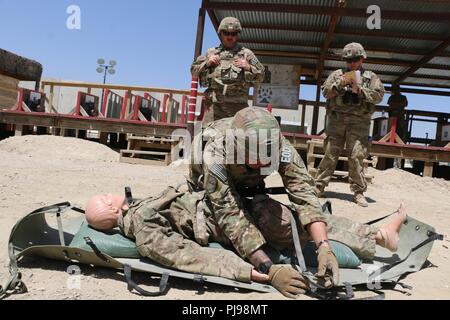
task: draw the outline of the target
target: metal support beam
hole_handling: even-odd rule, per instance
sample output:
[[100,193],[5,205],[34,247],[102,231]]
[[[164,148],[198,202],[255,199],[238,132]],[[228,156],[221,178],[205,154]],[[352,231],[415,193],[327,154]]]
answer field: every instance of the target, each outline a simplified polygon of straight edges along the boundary
[[[326,55],[328,51],[328,49],[334,36],[335,31],[337,24],[340,19],[340,15],[335,14],[331,16],[331,19],[329,25],[327,34],[323,44],[322,44],[320,53],[318,61],[318,65],[315,79],[320,83],[322,76],[325,60]],[[336,0],[337,3],[336,6],[338,8],[345,6],[346,2],[346,0]]]
[[[246,39],[244,36],[240,40],[241,43],[255,44],[260,45],[285,45],[290,47],[295,46],[299,47],[316,48],[321,48],[323,45],[316,44],[312,44],[308,42],[295,42],[291,40],[276,40],[266,41],[250,39]],[[422,56],[426,55],[430,52],[422,49],[414,48],[391,48],[385,47],[379,48],[375,47],[365,46],[365,50],[369,52],[389,53],[410,55],[417,56]],[[444,57],[450,57],[450,53],[442,51],[436,54],[435,56]],[[329,48],[332,49],[342,49],[342,45],[338,44],[332,45],[330,43]]]
[[205,9],[201,8],[200,7],[199,11],[197,27],[196,42],[195,47],[194,60],[199,56],[201,55],[202,51],[203,40],[205,23]]
[[409,69],[401,76],[397,78],[393,83],[398,84],[407,78],[414,73],[419,69],[424,66],[431,60],[440,53],[442,52],[449,47],[450,43],[450,37],[449,37],[438,46],[431,51],[421,59]]
[[[313,59],[318,60],[319,55],[314,53],[298,52],[277,51],[257,50],[253,50],[254,53],[259,56],[268,56],[287,57],[302,58]],[[413,63],[403,60],[396,59],[374,58],[369,58],[365,60],[365,63],[381,65],[388,65],[406,67],[412,67]],[[450,65],[428,64],[424,64],[423,68],[433,69],[440,70],[450,70]],[[341,57],[337,55],[327,55],[325,60],[338,61],[342,61]]]
[[206,9],[212,23],[216,31],[217,30],[218,30],[220,23],[217,18],[216,14],[215,14],[214,10],[210,9],[210,7],[209,0],[203,0],[202,3],[202,9]]
[[[331,6],[296,5],[286,5],[262,3],[223,2],[208,3],[207,9],[234,11],[246,11],[269,12],[297,13],[300,14],[325,15],[335,15],[363,18],[367,18],[368,15],[365,8],[338,8]],[[439,21],[446,22],[450,21],[450,12],[424,12],[383,10],[383,19],[392,20],[426,21]]]

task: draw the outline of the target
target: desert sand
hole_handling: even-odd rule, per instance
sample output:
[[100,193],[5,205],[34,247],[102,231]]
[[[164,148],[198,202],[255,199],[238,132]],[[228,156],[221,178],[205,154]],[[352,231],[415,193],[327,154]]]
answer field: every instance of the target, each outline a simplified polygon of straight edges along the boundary
[[[181,182],[188,173],[185,165],[167,167],[136,165],[120,163],[118,153],[98,143],[72,138],[49,136],[24,136],[10,138],[0,142],[0,284],[4,283],[8,276],[7,241],[12,228],[19,218],[38,208],[64,201],[83,207],[89,197],[98,193],[122,193],[124,186],[131,186],[135,197],[143,197],[157,193],[170,184]],[[206,290],[199,290],[199,286],[190,281],[170,278],[170,289],[165,296],[158,298],[144,298],[129,292],[122,273],[112,270],[81,266],[80,289],[68,289],[67,282],[70,276],[66,271],[69,263],[40,259],[28,260],[20,268],[29,291],[23,295],[11,295],[6,299],[106,299],[171,299],[175,300],[196,299],[246,300],[265,299],[284,299],[279,293],[264,294],[215,285],[208,285]],[[369,169],[375,177],[366,194],[370,204],[369,208],[362,208],[351,202],[351,195],[348,184],[341,182],[332,182],[326,195],[332,203],[334,214],[365,222],[395,211],[402,200],[406,204],[408,214],[435,227],[438,232],[448,236],[450,232],[450,213],[447,208],[450,197],[450,181],[417,176],[401,170],[392,169],[384,171]],[[450,242],[447,237],[442,241],[435,242],[429,258],[431,266],[406,277],[401,283],[414,287],[411,291],[398,286],[393,290],[384,290],[387,299],[450,299]],[[135,281],[150,291],[156,290],[159,277],[152,277],[148,274],[134,274]],[[268,180],[268,186],[278,186],[282,183],[278,176],[270,176]],[[356,296],[366,294],[358,292]],[[280,200],[286,200],[282,195]]]

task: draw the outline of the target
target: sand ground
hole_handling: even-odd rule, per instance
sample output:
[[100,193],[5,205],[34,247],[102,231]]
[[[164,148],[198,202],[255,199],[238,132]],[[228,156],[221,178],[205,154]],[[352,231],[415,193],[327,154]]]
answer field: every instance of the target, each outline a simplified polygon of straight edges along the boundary
[[[122,193],[124,186],[131,186],[135,197],[142,197],[159,192],[168,185],[182,181],[187,173],[187,166],[169,167],[135,165],[119,163],[117,153],[102,145],[78,139],[49,136],[24,136],[0,141],[0,283],[4,283],[8,275],[7,241],[12,227],[19,218],[38,208],[67,200],[81,208],[91,195],[99,193]],[[408,214],[435,227],[439,233],[450,235],[450,213],[447,208],[450,197],[450,181],[416,176],[401,170],[390,169],[386,171],[370,170],[375,177],[367,192],[370,208],[361,208],[352,203],[348,184],[341,182],[332,182],[326,196],[332,201],[334,214],[365,222],[394,211],[402,200],[407,206]],[[27,294],[11,296],[7,299],[149,299],[128,292],[122,273],[111,270],[81,266],[80,289],[69,289],[67,284],[70,276],[67,272],[68,263],[40,259],[28,260],[21,265],[24,280],[29,290]],[[386,299],[450,299],[450,242],[447,237],[442,241],[435,242],[429,258],[432,266],[406,277],[402,282],[414,288],[408,291],[397,286],[394,290],[385,290]],[[172,278],[170,282],[170,289],[167,295],[159,299],[216,299],[227,300],[284,299],[279,293],[263,294],[209,284],[204,291],[191,281]],[[135,280],[149,290],[157,290],[158,278],[145,274],[135,274]],[[268,185],[281,185],[278,176],[268,178]]]

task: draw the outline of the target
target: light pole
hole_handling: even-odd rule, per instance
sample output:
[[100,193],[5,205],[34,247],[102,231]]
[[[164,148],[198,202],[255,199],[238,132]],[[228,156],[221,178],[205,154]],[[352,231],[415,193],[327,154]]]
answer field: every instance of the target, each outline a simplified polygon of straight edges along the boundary
[[[109,62],[109,65],[105,65],[105,59],[101,58],[100,57],[97,61],[98,65],[97,70],[98,73],[104,73],[103,85],[104,84],[106,83],[106,79],[107,73],[113,75],[117,72],[116,71],[114,68],[117,64],[118,63],[114,60],[110,60]],[[104,93],[104,87],[102,90],[102,96],[100,108],[103,107]]]

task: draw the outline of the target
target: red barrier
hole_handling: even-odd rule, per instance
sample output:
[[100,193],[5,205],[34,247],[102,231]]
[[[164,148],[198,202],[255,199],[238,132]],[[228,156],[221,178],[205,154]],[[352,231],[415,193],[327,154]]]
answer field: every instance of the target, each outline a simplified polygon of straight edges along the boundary
[[128,90],[127,92],[126,90],[125,95],[125,96],[123,100],[122,105],[120,119],[125,119],[126,115],[127,108],[129,99],[131,98]]
[[196,77],[192,77],[191,86],[191,88],[189,100],[189,105],[188,114],[187,127],[191,136],[191,140],[193,138],[194,132],[195,112],[197,100],[198,90],[198,78]]
[[77,100],[75,108],[74,115],[80,115],[81,101],[81,92],[78,92],[77,95]]
[[183,95],[182,100],[182,104],[181,117],[180,122],[184,124],[186,120],[185,117],[186,105],[188,101],[187,96]]
[[391,128],[390,139],[390,143],[395,143],[396,134],[397,122],[398,121],[397,117],[392,117],[391,120]]
[[109,89],[105,89],[104,94],[102,109],[102,113],[106,118],[106,111],[107,103],[110,92],[110,90]]
[[165,94],[164,97],[163,104],[163,108],[162,113],[161,122],[166,122],[166,117],[167,103],[169,98],[169,94]]
[[133,113],[132,120],[138,120],[138,115],[141,102],[142,97],[140,96],[135,96],[135,100],[133,106]]
[[272,113],[273,108],[272,105],[273,104],[268,104],[267,109],[268,112]]
[[24,90],[25,89],[21,88],[19,90],[19,95],[17,107],[17,111],[24,111],[22,106],[24,95]]

